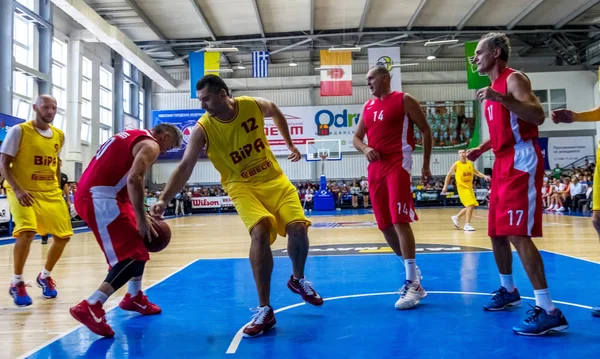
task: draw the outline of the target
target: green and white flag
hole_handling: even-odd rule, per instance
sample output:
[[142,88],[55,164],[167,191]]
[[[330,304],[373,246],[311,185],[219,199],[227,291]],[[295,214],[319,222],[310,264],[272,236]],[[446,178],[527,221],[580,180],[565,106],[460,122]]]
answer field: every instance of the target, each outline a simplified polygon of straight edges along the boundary
[[490,81],[488,76],[484,74],[479,74],[477,71],[477,66],[473,62],[475,52],[478,42],[468,42],[464,44],[465,50],[467,72],[468,86],[469,89],[478,89],[490,86]]

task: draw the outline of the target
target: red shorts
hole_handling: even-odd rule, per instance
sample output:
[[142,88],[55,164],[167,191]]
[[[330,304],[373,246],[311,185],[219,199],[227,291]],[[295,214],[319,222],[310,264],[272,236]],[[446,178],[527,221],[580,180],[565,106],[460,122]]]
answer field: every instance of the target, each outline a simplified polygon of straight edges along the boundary
[[105,255],[107,262],[111,268],[119,262],[131,258],[141,261],[145,261],[149,260],[149,254],[137,229],[136,217],[131,203],[119,201],[109,198],[100,198],[82,197],[76,196],[74,203],[76,211],[92,231]]
[[374,213],[380,230],[386,229],[390,227],[394,224],[409,223],[419,220],[415,211],[413,198],[410,184],[411,180],[411,174],[412,160],[410,156],[393,166],[383,166],[375,162],[371,163],[369,167],[368,175],[370,196]]
[[514,152],[495,158],[493,169],[489,209],[488,231],[489,237],[517,236],[542,237],[542,202],[541,189],[543,184],[544,170],[544,161],[539,147],[531,142],[515,146]]

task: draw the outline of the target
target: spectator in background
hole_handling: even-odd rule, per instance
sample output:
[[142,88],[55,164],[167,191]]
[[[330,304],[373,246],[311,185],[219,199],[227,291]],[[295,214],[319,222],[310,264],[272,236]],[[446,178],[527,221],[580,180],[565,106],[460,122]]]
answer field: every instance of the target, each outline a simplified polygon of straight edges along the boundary
[[579,207],[579,201],[586,198],[586,188],[581,184],[576,176],[573,176],[570,188],[571,206],[572,211],[577,211]]
[[368,180],[363,176],[361,177],[360,185],[363,196],[363,203],[365,209],[369,206],[369,185]]
[[352,207],[356,209],[358,206],[358,196],[361,190],[357,180],[354,180],[350,188],[350,192],[352,196]]
[[339,204],[338,203],[340,196],[340,188],[336,181],[332,181],[332,183],[330,187],[330,191],[332,192],[334,200],[335,205],[336,203],[336,208],[339,208]]
[[556,179],[560,180],[560,179],[562,176],[562,172],[563,172],[558,163],[557,163],[555,167],[552,171],[552,175],[554,179]]
[[175,195],[175,202],[176,200],[175,209],[175,216],[178,216],[181,209],[181,211],[182,216],[185,216],[184,205],[184,197],[186,194],[186,192],[184,188],[183,190]]

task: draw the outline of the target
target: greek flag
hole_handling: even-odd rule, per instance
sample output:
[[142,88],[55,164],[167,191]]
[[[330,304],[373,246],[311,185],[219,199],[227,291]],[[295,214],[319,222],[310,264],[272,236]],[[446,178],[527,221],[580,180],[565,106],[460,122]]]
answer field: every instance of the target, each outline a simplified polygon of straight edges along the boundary
[[254,51],[252,54],[252,66],[253,72],[252,77],[268,77],[268,65],[269,53],[266,51]]

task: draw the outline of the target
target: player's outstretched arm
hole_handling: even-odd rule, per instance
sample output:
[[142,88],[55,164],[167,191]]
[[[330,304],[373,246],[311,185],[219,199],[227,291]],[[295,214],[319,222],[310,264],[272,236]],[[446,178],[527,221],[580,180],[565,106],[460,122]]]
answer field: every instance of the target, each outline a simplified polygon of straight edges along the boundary
[[160,196],[160,200],[164,202],[165,204],[170,202],[173,198],[185,185],[191,176],[193,170],[206,144],[206,139],[204,131],[200,125],[196,125],[191,134],[181,162],[179,164],[171,176],[164,190]]
[[273,119],[273,122],[286,143],[287,147],[291,152],[288,158],[291,162],[296,162],[301,159],[301,155],[300,151],[296,148],[292,141],[288,126],[287,121],[285,117],[279,108],[271,101],[263,98],[257,97],[255,99],[261,108],[263,112],[264,117],[267,118],[269,117]]
[[490,150],[492,146],[492,144],[491,139],[483,143],[479,146],[475,148],[469,149],[466,152],[468,160],[473,161],[474,161],[479,158],[482,154]]
[[430,163],[430,159],[433,146],[433,139],[431,129],[428,123],[427,123],[425,115],[420,105],[415,98],[405,92],[403,100],[404,100],[404,108],[410,119],[415,124],[422,134],[424,151],[423,158],[423,164],[422,173],[424,182],[430,178],[431,178]]
[[475,169],[474,168],[474,173],[477,177],[487,179],[485,180],[490,181],[490,177],[486,175],[485,175],[477,170]]
[[581,112],[575,112],[570,110],[564,109],[560,109],[552,111],[552,119],[554,123],[561,123],[584,122],[600,122],[600,107],[592,110]]
[[443,187],[441,195],[442,194],[446,194],[448,185],[449,185],[451,177],[456,171],[456,167],[457,167],[456,163],[454,163],[449,170],[445,179],[444,187]]
[[157,235],[155,231],[150,224],[146,214],[144,199],[144,179],[147,172],[158,157],[160,150],[159,144],[152,140],[144,140],[134,145],[132,153],[134,157],[131,169],[129,170],[127,182],[127,191],[136,216],[138,229],[142,238],[151,238],[151,234]]

